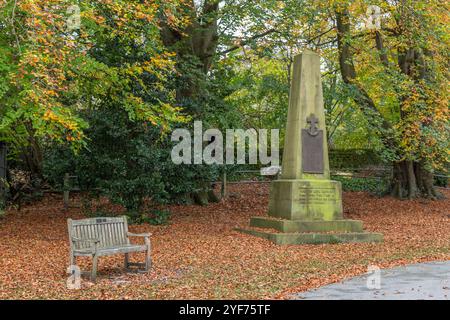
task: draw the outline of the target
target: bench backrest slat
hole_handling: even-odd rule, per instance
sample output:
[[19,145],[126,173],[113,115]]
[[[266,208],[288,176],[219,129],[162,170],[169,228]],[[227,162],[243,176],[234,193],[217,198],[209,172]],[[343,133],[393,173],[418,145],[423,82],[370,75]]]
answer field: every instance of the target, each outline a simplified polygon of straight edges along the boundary
[[[99,239],[99,248],[103,248],[114,247],[118,245],[128,244],[129,242],[127,235],[128,229],[126,217],[120,217],[116,218],[94,218],[78,220],[68,220],[69,232],[69,236],[81,239]],[[90,248],[91,244],[88,242],[75,242],[75,249],[81,249]]]

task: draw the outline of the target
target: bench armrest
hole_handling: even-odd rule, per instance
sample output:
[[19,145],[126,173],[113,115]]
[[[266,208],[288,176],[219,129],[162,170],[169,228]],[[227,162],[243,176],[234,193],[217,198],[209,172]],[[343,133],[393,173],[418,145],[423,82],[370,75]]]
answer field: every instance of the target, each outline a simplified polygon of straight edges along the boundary
[[127,232],[127,236],[138,237],[149,237],[153,234],[149,233],[145,233],[137,234],[129,232]]
[[74,237],[71,238],[72,243],[86,242],[90,243],[90,248],[92,252],[92,254],[96,254],[98,250],[98,248],[100,241],[99,239],[82,239]]
[[148,248],[149,251],[151,246],[150,239],[151,233],[145,233],[137,234],[129,232],[127,232],[127,236],[130,237],[143,237],[144,239],[144,241]]

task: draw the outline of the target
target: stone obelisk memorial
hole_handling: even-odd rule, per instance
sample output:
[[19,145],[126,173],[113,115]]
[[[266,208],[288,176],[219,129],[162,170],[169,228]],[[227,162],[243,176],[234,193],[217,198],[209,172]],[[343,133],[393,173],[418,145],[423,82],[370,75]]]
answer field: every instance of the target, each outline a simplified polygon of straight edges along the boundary
[[277,244],[290,244],[356,242],[374,242],[383,240],[383,234],[363,232],[362,222],[355,220],[345,220],[343,216],[341,183],[330,179],[330,172],[320,67],[320,57],[315,52],[307,50],[295,57],[293,69],[293,78],[290,93],[288,115],[282,164],[281,178],[271,183],[268,217],[253,217],[250,222],[250,228],[241,231],[257,236],[269,239]]

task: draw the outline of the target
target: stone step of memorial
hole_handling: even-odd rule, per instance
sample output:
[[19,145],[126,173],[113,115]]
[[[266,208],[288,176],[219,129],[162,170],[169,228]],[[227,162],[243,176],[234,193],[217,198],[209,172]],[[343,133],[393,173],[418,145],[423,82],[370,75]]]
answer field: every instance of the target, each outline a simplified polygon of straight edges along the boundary
[[251,229],[237,229],[237,231],[268,240],[278,245],[288,245],[311,244],[322,244],[326,243],[330,244],[335,243],[362,243],[383,242],[383,235],[378,233],[359,232],[315,233],[281,233]]
[[301,232],[299,233],[316,232],[363,232],[363,226],[362,221],[356,220],[340,220],[326,221],[320,220],[316,221],[298,220],[291,220],[279,219],[268,217],[252,217],[250,221],[250,227],[264,228],[273,229],[280,232],[289,233],[294,233]]

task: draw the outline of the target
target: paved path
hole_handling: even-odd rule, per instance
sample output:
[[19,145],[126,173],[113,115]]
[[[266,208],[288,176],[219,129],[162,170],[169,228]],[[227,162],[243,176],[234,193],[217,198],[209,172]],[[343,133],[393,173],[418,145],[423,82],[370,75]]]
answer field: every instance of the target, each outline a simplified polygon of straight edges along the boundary
[[380,272],[380,289],[369,289],[367,285],[369,276],[373,279],[373,274],[369,275],[358,276],[342,282],[321,287],[317,289],[301,293],[294,295],[293,299],[334,300],[433,300],[437,299],[442,300],[450,300],[450,261],[445,262],[438,262],[417,264],[390,269],[382,269]]

